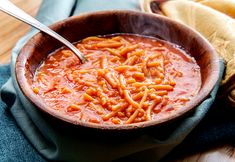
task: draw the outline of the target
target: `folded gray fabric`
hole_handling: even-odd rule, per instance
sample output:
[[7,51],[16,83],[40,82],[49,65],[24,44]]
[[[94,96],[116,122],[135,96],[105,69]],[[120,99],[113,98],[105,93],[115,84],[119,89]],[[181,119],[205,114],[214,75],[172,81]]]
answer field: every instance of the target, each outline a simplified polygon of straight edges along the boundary
[[[15,77],[15,64],[16,58],[22,46],[37,30],[33,30],[19,41],[13,51],[12,60],[12,78],[2,87],[1,94],[2,99],[8,106],[17,123],[27,138],[39,153],[49,160],[76,161],[84,161],[88,162],[99,161],[109,161],[128,156],[129,158],[141,161],[158,161],[183,140],[200,121],[205,115],[209,109],[215,98],[216,93],[218,89],[219,81],[207,99],[203,102],[188,116],[170,125],[160,128],[155,128],[148,132],[125,139],[119,138],[112,139],[112,137],[104,137],[92,134],[84,134],[84,132],[79,132],[74,129],[64,127],[53,121],[35,107],[27,100],[18,87]],[[37,17],[40,21],[47,25],[59,20],[63,19],[71,15],[75,15],[79,13],[104,9],[131,9],[138,10],[138,0],[129,0],[125,1],[121,0],[102,0],[98,1],[84,0],[73,1],[73,0],[62,1],[52,0],[46,0],[44,1]],[[223,72],[223,65],[221,61],[221,77]],[[11,102],[7,98],[12,98]],[[94,4],[94,2],[100,2],[98,3]]]
[[[24,161],[32,161],[43,162],[44,160],[32,146],[22,133],[22,131],[18,128],[14,119],[7,106],[0,99],[0,161],[3,162],[15,161],[19,162]],[[1,65],[0,68],[0,87],[5,83],[10,76],[10,69],[9,65]],[[15,99],[10,95],[4,96],[10,98],[5,98],[9,103],[13,104]]]

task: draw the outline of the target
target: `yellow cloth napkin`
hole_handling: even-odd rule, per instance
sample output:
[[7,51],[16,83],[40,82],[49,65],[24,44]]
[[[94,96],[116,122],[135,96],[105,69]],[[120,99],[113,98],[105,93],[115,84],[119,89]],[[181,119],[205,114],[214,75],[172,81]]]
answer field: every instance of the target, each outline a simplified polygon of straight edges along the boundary
[[231,18],[235,18],[235,0],[195,0],[198,2],[202,4],[212,8],[221,12],[227,15],[233,17]]
[[[226,67],[225,74],[221,83],[220,92],[221,95],[226,96],[225,99],[227,99],[231,105],[235,107],[235,18],[235,0],[197,0],[193,1],[189,0],[177,0],[165,1],[165,2],[158,0],[160,9],[163,15],[180,22],[185,24],[193,28],[199,32],[205,37],[207,38],[217,51],[220,56],[224,59]],[[150,12],[150,8],[150,3],[155,0],[145,0],[141,2],[143,11]]]

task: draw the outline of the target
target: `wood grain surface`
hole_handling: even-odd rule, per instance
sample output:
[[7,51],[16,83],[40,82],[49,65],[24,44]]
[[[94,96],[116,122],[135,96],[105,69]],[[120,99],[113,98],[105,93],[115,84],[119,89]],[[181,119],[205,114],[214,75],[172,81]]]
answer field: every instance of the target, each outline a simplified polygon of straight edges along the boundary
[[[0,13],[0,64],[9,63],[12,49],[17,41],[18,41],[20,37],[21,37],[28,32],[27,31],[31,28],[29,26],[1,12]],[[235,160],[235,148],[234,148],[230,146],[225,146],[218,148],[214,148],[214,149],[192,155],[191,156],[185,155],[185,158],[175,160],[175,162],[234,162]],[[37,12],[42,0],[12,0],[12,2],[25,11],[34,17]]]
[[[19,21],[0,11],[0,63],[7,63],[10,61],[11,53],[12,49],[17,41],[21,37],[30,29],[30,26],[27,25]],[[28,13],[33,16],[36,15],[36,14],[41,3],[41,0],[12,0],[13,3]]]

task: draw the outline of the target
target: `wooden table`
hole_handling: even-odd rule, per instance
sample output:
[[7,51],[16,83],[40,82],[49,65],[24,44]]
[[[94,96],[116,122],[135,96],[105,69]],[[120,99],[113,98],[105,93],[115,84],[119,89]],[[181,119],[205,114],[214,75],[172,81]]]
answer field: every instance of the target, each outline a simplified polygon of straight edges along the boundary
[[[19,39],[21,37],[30,29],[30,26],[27,25],[11,17],[0,11],[0,64],[3,63],[7,63],[10,61],[11,51],[15,44]],[[41,0],[12,0],[12,2],[21,8],[28,13],[33,16],[36,15],[36,14],[41,3]]]
[[[1,12],[0,15],[0,64],[3,63],[7,63],[10,61],[11,51],[15,44],[19,39],[21,37],[25,34],[26,34],[30,27],[19,21],[12,18],[5,14]],[[198,153],[194,155],[190,156],[186,156],[186,157],[182,159],[176,160],[178,162],[225,162],[231,162],[235,161],[235,148],[234,148],[230,146],[223,146],[225,147],[216,148],[212,150],[208,150],[207,152]],[[24,10],[31,15],[34,16],[37,12],[42,0],[12,0],[12,2],[16,4],[16,5]]]

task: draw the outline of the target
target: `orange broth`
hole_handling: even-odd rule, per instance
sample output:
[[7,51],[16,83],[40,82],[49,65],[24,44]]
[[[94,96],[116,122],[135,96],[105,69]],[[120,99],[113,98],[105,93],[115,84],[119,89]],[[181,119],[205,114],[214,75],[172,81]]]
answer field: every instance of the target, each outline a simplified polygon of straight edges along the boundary
[[153,120],[157,120],[160,115],[165,115],[177,109],[183,109],[186,104],[198,93],[201,85],[201,80],[200,69],[195,60],[178,47],[170,43],[154,38],[128,34],[120,34],[101,37],[88,37],[77,43],[76,46],[87,58],[88,62],[81,64],[76,56],[70,50],[63,48],[56,51],[49,55],[38,69],[35,75],[32,88],[35,94],[41,97],[45,102],[49,108],[54,109],[67,116],[74,116],[80,121],[104,124],[129,124]]

